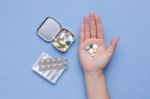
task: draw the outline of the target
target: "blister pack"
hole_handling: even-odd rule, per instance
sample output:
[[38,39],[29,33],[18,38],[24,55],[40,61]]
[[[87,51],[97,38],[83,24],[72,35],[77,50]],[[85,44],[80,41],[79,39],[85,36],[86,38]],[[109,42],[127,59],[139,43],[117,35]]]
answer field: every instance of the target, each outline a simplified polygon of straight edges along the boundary
[[52,57],[46,53],[44,51],[37,60],[33,66],[32,69],[34,71],[38,74],[40,75],[49,81],[53,84],[55,84],[61,76],[63,73],[67,68],[68,67],[67,60],[65,57]]

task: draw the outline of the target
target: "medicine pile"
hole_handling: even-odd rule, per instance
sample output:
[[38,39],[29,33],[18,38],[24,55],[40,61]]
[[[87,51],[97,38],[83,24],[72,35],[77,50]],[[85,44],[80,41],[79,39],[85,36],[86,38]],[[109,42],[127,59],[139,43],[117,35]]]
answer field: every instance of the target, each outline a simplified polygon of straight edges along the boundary
[[59,50],[63,52],[65,52],[69,47],[74,40],[74,35],[71,35],[73,34],[69,31],[65,29],[62,29],[55,38],[52,42],[53,46],[57,48]]
[[88,51],[88,52],[93,58],[95,55],[98,47],[97,44],[88,44],[90,45],[86,46],[85,50]]

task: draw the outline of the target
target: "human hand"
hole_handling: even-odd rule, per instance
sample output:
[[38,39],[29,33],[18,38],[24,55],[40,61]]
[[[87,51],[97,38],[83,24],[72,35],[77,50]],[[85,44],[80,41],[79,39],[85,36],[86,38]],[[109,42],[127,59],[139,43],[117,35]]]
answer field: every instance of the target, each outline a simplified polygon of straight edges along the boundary
[[[80,62],[83,68],[85,74],[86,73],[103,73],[103,71],[110,59],[114,51],[116,46],[119,39],[118,37],[114,37],[111,41],[109,46],[108,47],[108,48],[105,47],[104,38],[104,34],[102,26],[102,24],[99,17],[93,13],[88,14],[90,15],[84,17],[84,21],[82,25],[81,24],[80,37],[79,52]],[[88,51],[85,50],[85,49],[90,43],[96,44],[98,46],[95,56],[91,56]]]

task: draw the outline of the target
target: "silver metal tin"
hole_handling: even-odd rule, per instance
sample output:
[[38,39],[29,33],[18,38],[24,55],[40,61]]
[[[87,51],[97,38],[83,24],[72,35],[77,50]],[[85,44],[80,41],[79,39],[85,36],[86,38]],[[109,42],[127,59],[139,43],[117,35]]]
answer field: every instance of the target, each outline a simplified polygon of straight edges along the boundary
[[[53,46],[57,49],[62,52],[66,52],[71,45],[74,41],[75,40],[75,36],[71,31],[67,29],[62,27],[60,23],[55,19],[51,17],[47,17],[42,23],[37,30],[37,32],[39,36],[40,37],[44,40],[48,42],[51,42]],[[67,31],[70,35],[71,36],[73,37],[73,41],[70,42],[68,46],[67,44],[64,48],[63,50],[63,46],[59,47],[54,45],[54,43],[53,43],[57,36],[61,33],[63,33],[60,31],[64,30]],[[60,40],[56,41],[59,43],[57,44],[61,44],[58,42]]]

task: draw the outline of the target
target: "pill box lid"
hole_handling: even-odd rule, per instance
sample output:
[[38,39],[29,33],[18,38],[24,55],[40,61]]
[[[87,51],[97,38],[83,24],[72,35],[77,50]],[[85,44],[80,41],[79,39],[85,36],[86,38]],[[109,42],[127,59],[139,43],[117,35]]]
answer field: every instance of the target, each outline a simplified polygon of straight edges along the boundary
[[50,42],[54,39],[57,34],[57,32],[58,34],[61,28],[61,25],[58,21],[51,17],[47,17],[39,27],[37,30],[37,32],[39,36],[40,37],[44,40],[48,42]]

